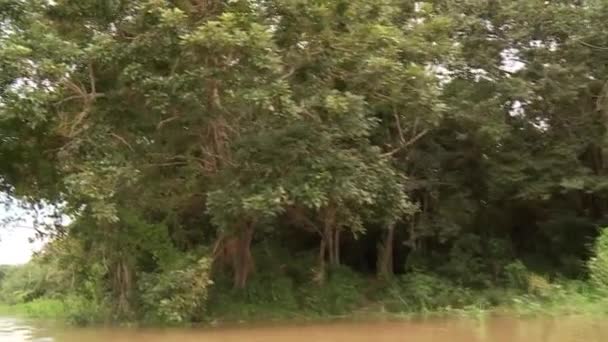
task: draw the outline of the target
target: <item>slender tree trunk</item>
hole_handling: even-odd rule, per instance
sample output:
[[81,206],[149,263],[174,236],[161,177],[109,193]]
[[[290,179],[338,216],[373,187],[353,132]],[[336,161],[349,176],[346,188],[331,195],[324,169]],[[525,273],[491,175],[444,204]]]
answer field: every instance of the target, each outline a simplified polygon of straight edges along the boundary
[[324,233],[324,239],[326,239],[326,247],[329,265],[332,267],[335,265],[334,240],[334,235],[331,226],[326,226]]
[[224,267],[228,267],[233,273],[233,288],[242,289],[246,287],[247,281],[254,268],[254,263],[251,248],[254,232],[253,223],[247,222],[238,228],[240,228],[235,235],[228,236],[224,235],[220,236],[215,244],[213,253],[214,265]]
[[244,289],[246,286],[248,278],[254,268],[253,258],[251,252],[251,246],[254,230],[251,223],[247,223],[244,230],[239,233],[238,240],[234,270],[234,287],[240,289]]
[[334,265],[332,266],[339,266],[340,264],[340,229],[335,229],[334,246]]
[[336,209],[331,205],[325,210],[324,221],[324,225],[323,238],[326,239],[326,246],[328,254],[328,259],[329,265],[333,267],[339,264],[339,234],[335,224],[336,219]]
[[336,227],[336,208],[332,205],[330,205],[322,212],[323,224],[322,230],[320,230],[321,239],[319,249],[319,273],[315,276],[315,280],[322,284],[325,280],[326,266],[328,264],[332,267],[338,266],[340,263],[340,231]]
[[378,254],[377,273],[378,277],[386,279],[393,275],[393,263],[394,229],[394,225],[390,225],[388,228],[383,241],[379,246]]
[[128,264],[123,255],[118,257],[112,268],[113,280],[113,293],[114,291],[116,309],[119,314],[124,317],[128,317],[131,313],[131,293],[133,280],[132,277],[132,273]]
[[324,236],[323,235],[320,242],[319,251],[319,268],[316,275],[314,280],[318,283],[322,285],[325,281],[326,267],[325,257],[326,251],[326,240]]

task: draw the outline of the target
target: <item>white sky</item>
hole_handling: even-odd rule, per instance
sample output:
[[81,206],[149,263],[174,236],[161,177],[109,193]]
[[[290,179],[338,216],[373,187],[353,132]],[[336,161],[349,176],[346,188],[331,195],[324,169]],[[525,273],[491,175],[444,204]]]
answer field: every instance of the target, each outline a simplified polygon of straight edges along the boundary
[[5,264],[22,264],[29,261],[34,251],[38,250],[43,246],[43,242],[38,240],[34,241],[34,243],[30,243],[29,238],[34,238],[34,231],[31,229],[2,227],[0,230],[0,265]]
[[[35,238],[35,230],[33,228],[33,223],[36,216],[35,212],[21,209],[16,201],[8,199],[6,195],[0,193],[0,264],[22,264],[29,261],[34,251],[38,251],[45,243],[38,239],[34,239],[33,243],[29,242],[31,238]],[[18,219],[17,221],[4,224],[4,220],[9,218]],[[13,203],[13,205],[3,205],[8,201]],[[43,216],[38,215],[39,219]]]

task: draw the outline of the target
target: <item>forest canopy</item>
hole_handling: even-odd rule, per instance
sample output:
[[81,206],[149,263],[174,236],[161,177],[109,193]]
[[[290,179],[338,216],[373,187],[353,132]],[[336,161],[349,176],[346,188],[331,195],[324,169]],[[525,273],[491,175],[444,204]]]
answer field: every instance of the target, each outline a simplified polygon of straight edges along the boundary
[[430,273],[470,288],[498,286],[510,280],[508,271],[521,266],[549,274],[575,278],[586,277],[590,246],[607,220],[606,111],[608,107],[608,5],[605,1],[475,0],[54,0],[0,0],[0,190],[27,203],[53,203],[74,221],[68,226],[53,226],[41,231],[53,238],[35,262],[56,270],[22,300],[69,289],[87,299],[108,302],[116,315],[131,316],[148,312],[166,320],[196,320],[209,296],[211,302],[233,287],[242,291],[269,280],[277,287],[322,286],[345,273],[384,279],[400,276],[407,282]]

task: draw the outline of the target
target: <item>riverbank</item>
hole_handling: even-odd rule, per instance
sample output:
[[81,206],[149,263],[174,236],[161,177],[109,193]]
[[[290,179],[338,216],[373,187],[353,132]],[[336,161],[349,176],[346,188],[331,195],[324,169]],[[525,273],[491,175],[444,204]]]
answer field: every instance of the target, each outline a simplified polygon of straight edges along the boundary
[[218,272],[212,275],[205,260],[190,262],[169,272],[158,275],[142,274],[138,277],[139,286],[129,293],[129,301],[117,296],[100,281],[87,281],[81,287],[65,288],[49,280],[49,270],[58,270],[35,261],[5,273],[0,292],[2,300],[9,305],[0,309],[9,314],[32,318],[57,320],[76,325],[91,325],[111,323],[158,326],[185,326],[193,324],[213,325],[237,322],[273,322],[387,319],[411,319],[417,317],[485,317],[499,313],[515,316],[557,316],[582,315],[603,317],[608,315],[608,277],[608,231],[605,230],[593,250],[595,257],[589,260],[584,280],[572,280],[556,274],[535,272],[519,261],[506,264],[498,281],[489,274],[464,273],[459,277],[450,277],[439,273],[417,270],[386,278],[380,278],[365,274],[344,266],[327,269],[324,279],[318,280],[306,265],[293,265],[286,269],[277,257],[259,267],[244,289],[234,288],[229,274]]
[[[287,324],[297,322],[319,323],[323,322],[350,321],[366,322],[373,321],[408,321],[422,319],[451,319],[462,318],[483,319],[496,316],[516,317],[525,318],[579,316],[599,318],[608,317],[608,300],[588,283],[579,281],[570,281],[557,284],[548,284],[541,290],[524,292],[513,289],[489,289],[471,293],[467,302],[461,298],[448,305],[425,307],[423,302],[419,307],[412,306],[408,299],[400,296],[401,303],[394,302],[396,292],[391,297],[377,298],[375,302],[367,299],[366,303],[356,307],[350,306],[350,312],[343,309],[338,313],[323,312],[304,309],[278,310],[274,306],[262,303],[247,303],[234,298],[232,303],[226,302],[228,309],[218,310],[211,307],[207,308],[208,315],[195,325],[212,326],[238,324],[276,323]],[[61,322],[73,325],[115,325],[117,321],[111,317],[109,308],[104,309],[76,298],[58,299],[40,298],[30,302],[14,304],[0,304],[0,315]],[[135,326],[191,326],[193,322],[168,322],[145,320],[127,320],[121,319],[119,325]],[[245,310],[240,312],[229,312],[230,305],[240,305]],[[221,305],[213,301],[211,304]]]

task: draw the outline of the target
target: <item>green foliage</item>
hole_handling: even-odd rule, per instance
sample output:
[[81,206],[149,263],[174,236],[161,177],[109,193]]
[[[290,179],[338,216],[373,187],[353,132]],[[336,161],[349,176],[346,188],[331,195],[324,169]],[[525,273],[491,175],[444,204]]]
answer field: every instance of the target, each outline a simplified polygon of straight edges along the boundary
[[139,290],[142,303],[142,312],[146,314],[144,319],[148,321],[173,324],[193,321],[199,318],[208,295],[208,288],[212,283],[210,276],[210,260],[204,257],[183,263],[180,267],[167,270],[161,273],[142,274],[139,284]]
[[39,257],[22,267],[0,270],[0,300],[16,304],[39,303],[43,313],[61,309],[43,303],[44,299],[61,300],[74,307],[73,320],[81,324],[105,317],[177,323],[212,319],[207,315],[259,317],[271,311],[282,317],[299,310],[320,315],[342,315],[364,306],[371,272],[399,273],[388,298],[401,310],[420,311],[480,304],[469,293],[504,285],[536,298],[551,296],[555,289],[544,275],[585,278],[589,272],[594,287],[608,288],[604,234],[597,240],[592,261],[587,247],[608,217],[606,146],[608,11],[602,1],[371,1],[367,0],[265,1],[78,1],[0,1],[0,192],[40,208],[52,203],[74,219],[69,227],[45,225],[52,240]]
[[0,311],[5,314],[17,315],[34,319],[62,321],[70,324],[79,325],[86,325],[104,322],[109,316],[109,308],[99,303],[94,302],[77,295],[71,295],[64,298],[39,298],[32,301],[13,304],[0,308]]
[[587,282],[575,281],[570,280],[552,284],[541,296],[534,294],[515,296],[509,306],[515,312],[523,316],[540,315],[560,316],[569,315],[604,316],[608,313],[606,310],[606,300],[600,292]]
[[[110,308],[106,303],[92,300],[82,295],[76,294],[72,294],[63,298],[63,304],[65,308],[65,316],[68,323],[79,325],[89,325],[107,321],[111,314]],[[57,316],[46,316],[52,318],[57,318]]]
[[530,285],[529,272],[525,265],[520,261],[518,260],[505,266],[504,270],[506,278],[506,284],[511,288],[523,290],[528,290]]
[[244,290],[233,289],[229,279],[218,278],[210,292],[210,297],[207,305],[208,319],[216,319],[228,321],[236,321],[243,320],[254,321],[295,318],[301,314],[301,308],[299,307],[297,294],[293,279],[283,274],[265,273],[256,275]]
[[17,306],[17,311],[23,314],[28,317],[40,319],[62,319],[67,318],[67,311],[68,309],[65,302],[59,299],[36,299],[36,300],[22,304]]
[[238,321],[244,319],[255,321],[270,319],[282,319],[298,317],[302,309],[299,302],[299,287],[310,280],[311,274],[310,269],[314,265],[308,254],[299,255],[297,259],[290,259],[290,253],[286,248],[270,242],[268,242],[254,249],[256,264],[255,274],[245,289],[234,289],[226,272],[217,273],[213,285],[210,289],[209,299],[206,307],[210,317],[222,320]]
[[449,257],[449,261],[441,267],[441,271],[452,279],[458,280],[467,285],[482,285],[487,284],[489,273],[486,268],[487,264],[483,257],[482,248],[483,248],[480,237],[472,234],[468,234],[460,237],[455,241],[450,251]]
[[401,277],[392,284],[388,289],[384,302],[389,311],[398,312],[426,312],[435,311],[448,308],[462,308],[471,303],[474,297],[471,290],[457,286],[448,279],[439,277],[435,275],[415,272]]
[[360,275],[345,267],[340,267],[331,271],[325,284],[321,286],[317,284],[310,284],[300,289],[302,305],[304,309],[313,312],[322,316],[334,316],[347,314],[362,306],[365,301],[365,288],[366,284],[364,280]]
[[33,263],[29,263],[22,267],[15,267],[7,271],[2,280],[1,285],[2,302],[12,304],[33,300],[43,295],[47,289],[48,284],[45,282],[47,270],[42,267],[41,265]]
[[608,291],[608,229],[603,229],[593,246],[593,256],[590,260],[588,265],[590,273],[591,282],[601,291]]

